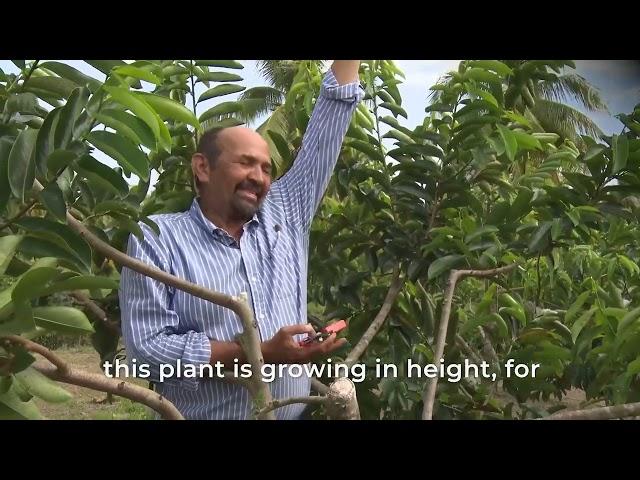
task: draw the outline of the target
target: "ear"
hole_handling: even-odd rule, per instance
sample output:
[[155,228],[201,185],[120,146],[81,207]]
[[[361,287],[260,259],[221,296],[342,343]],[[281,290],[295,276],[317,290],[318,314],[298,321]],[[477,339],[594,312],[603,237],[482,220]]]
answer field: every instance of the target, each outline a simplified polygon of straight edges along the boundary
[[209,179],[210,171],[210,165],[208,160],[203,154],[199,153],[194,153],[192,157],[192,171],[195,178],[198,182],[203,183],[208,183]]

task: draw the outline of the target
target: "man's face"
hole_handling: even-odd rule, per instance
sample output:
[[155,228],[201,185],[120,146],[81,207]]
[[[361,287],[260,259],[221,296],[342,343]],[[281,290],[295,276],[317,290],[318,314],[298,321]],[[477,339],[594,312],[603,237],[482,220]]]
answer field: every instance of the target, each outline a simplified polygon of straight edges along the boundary
[[271,163],[268,145],[258,133],[243,127],[234,127],[221,131],[216,142],[221,153],[210,170],[209,183],[207,187],[209,191],[209,198],[213,199],[218,206],[226,210],[226,215],[230,218],[246,221],[252,218],[268,193],[271,183]]

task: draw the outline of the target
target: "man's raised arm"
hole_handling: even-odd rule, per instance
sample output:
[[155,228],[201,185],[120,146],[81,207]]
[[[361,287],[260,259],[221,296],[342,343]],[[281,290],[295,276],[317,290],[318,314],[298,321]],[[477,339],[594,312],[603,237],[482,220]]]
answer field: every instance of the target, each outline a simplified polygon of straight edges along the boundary
[[276,197],[280,196],[288,218],[295,225],[304,230],[308,230],[318,206],[325,192],[336,163],[344,138],[354,111],[364,96],[364,92],[358,82],[358,73],[360,61],[350,60],[336,60],[323,79],[320,93],[318,97],[302,141],[302,147],[290,170],[286,174],[273,184],[272,191]]
[[337,81],[341,85],[342,85],[359,81],[358,71],[359,73],[360,60],[335,60],[332,65],[332,70]]

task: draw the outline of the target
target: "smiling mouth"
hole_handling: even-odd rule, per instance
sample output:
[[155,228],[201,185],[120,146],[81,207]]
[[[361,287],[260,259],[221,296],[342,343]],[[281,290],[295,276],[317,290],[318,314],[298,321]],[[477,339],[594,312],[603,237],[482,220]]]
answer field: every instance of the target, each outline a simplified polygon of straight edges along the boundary
[[243,197],[254,202],[257,202],[258,198],[258,196],[255,192],[247,190],[239,190],[238,193]]

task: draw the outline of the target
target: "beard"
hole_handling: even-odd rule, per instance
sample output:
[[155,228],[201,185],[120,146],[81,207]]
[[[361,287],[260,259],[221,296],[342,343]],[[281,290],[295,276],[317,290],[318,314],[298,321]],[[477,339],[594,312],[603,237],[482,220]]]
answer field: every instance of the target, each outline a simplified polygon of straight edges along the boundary
[[234,195],[231,204],[236,217],[241,220],[247,221],[251,219],[259,209],[263,201],[264,197],[256,195],[257,199],[251,199],[244,196],[241,190],[237,190]]

